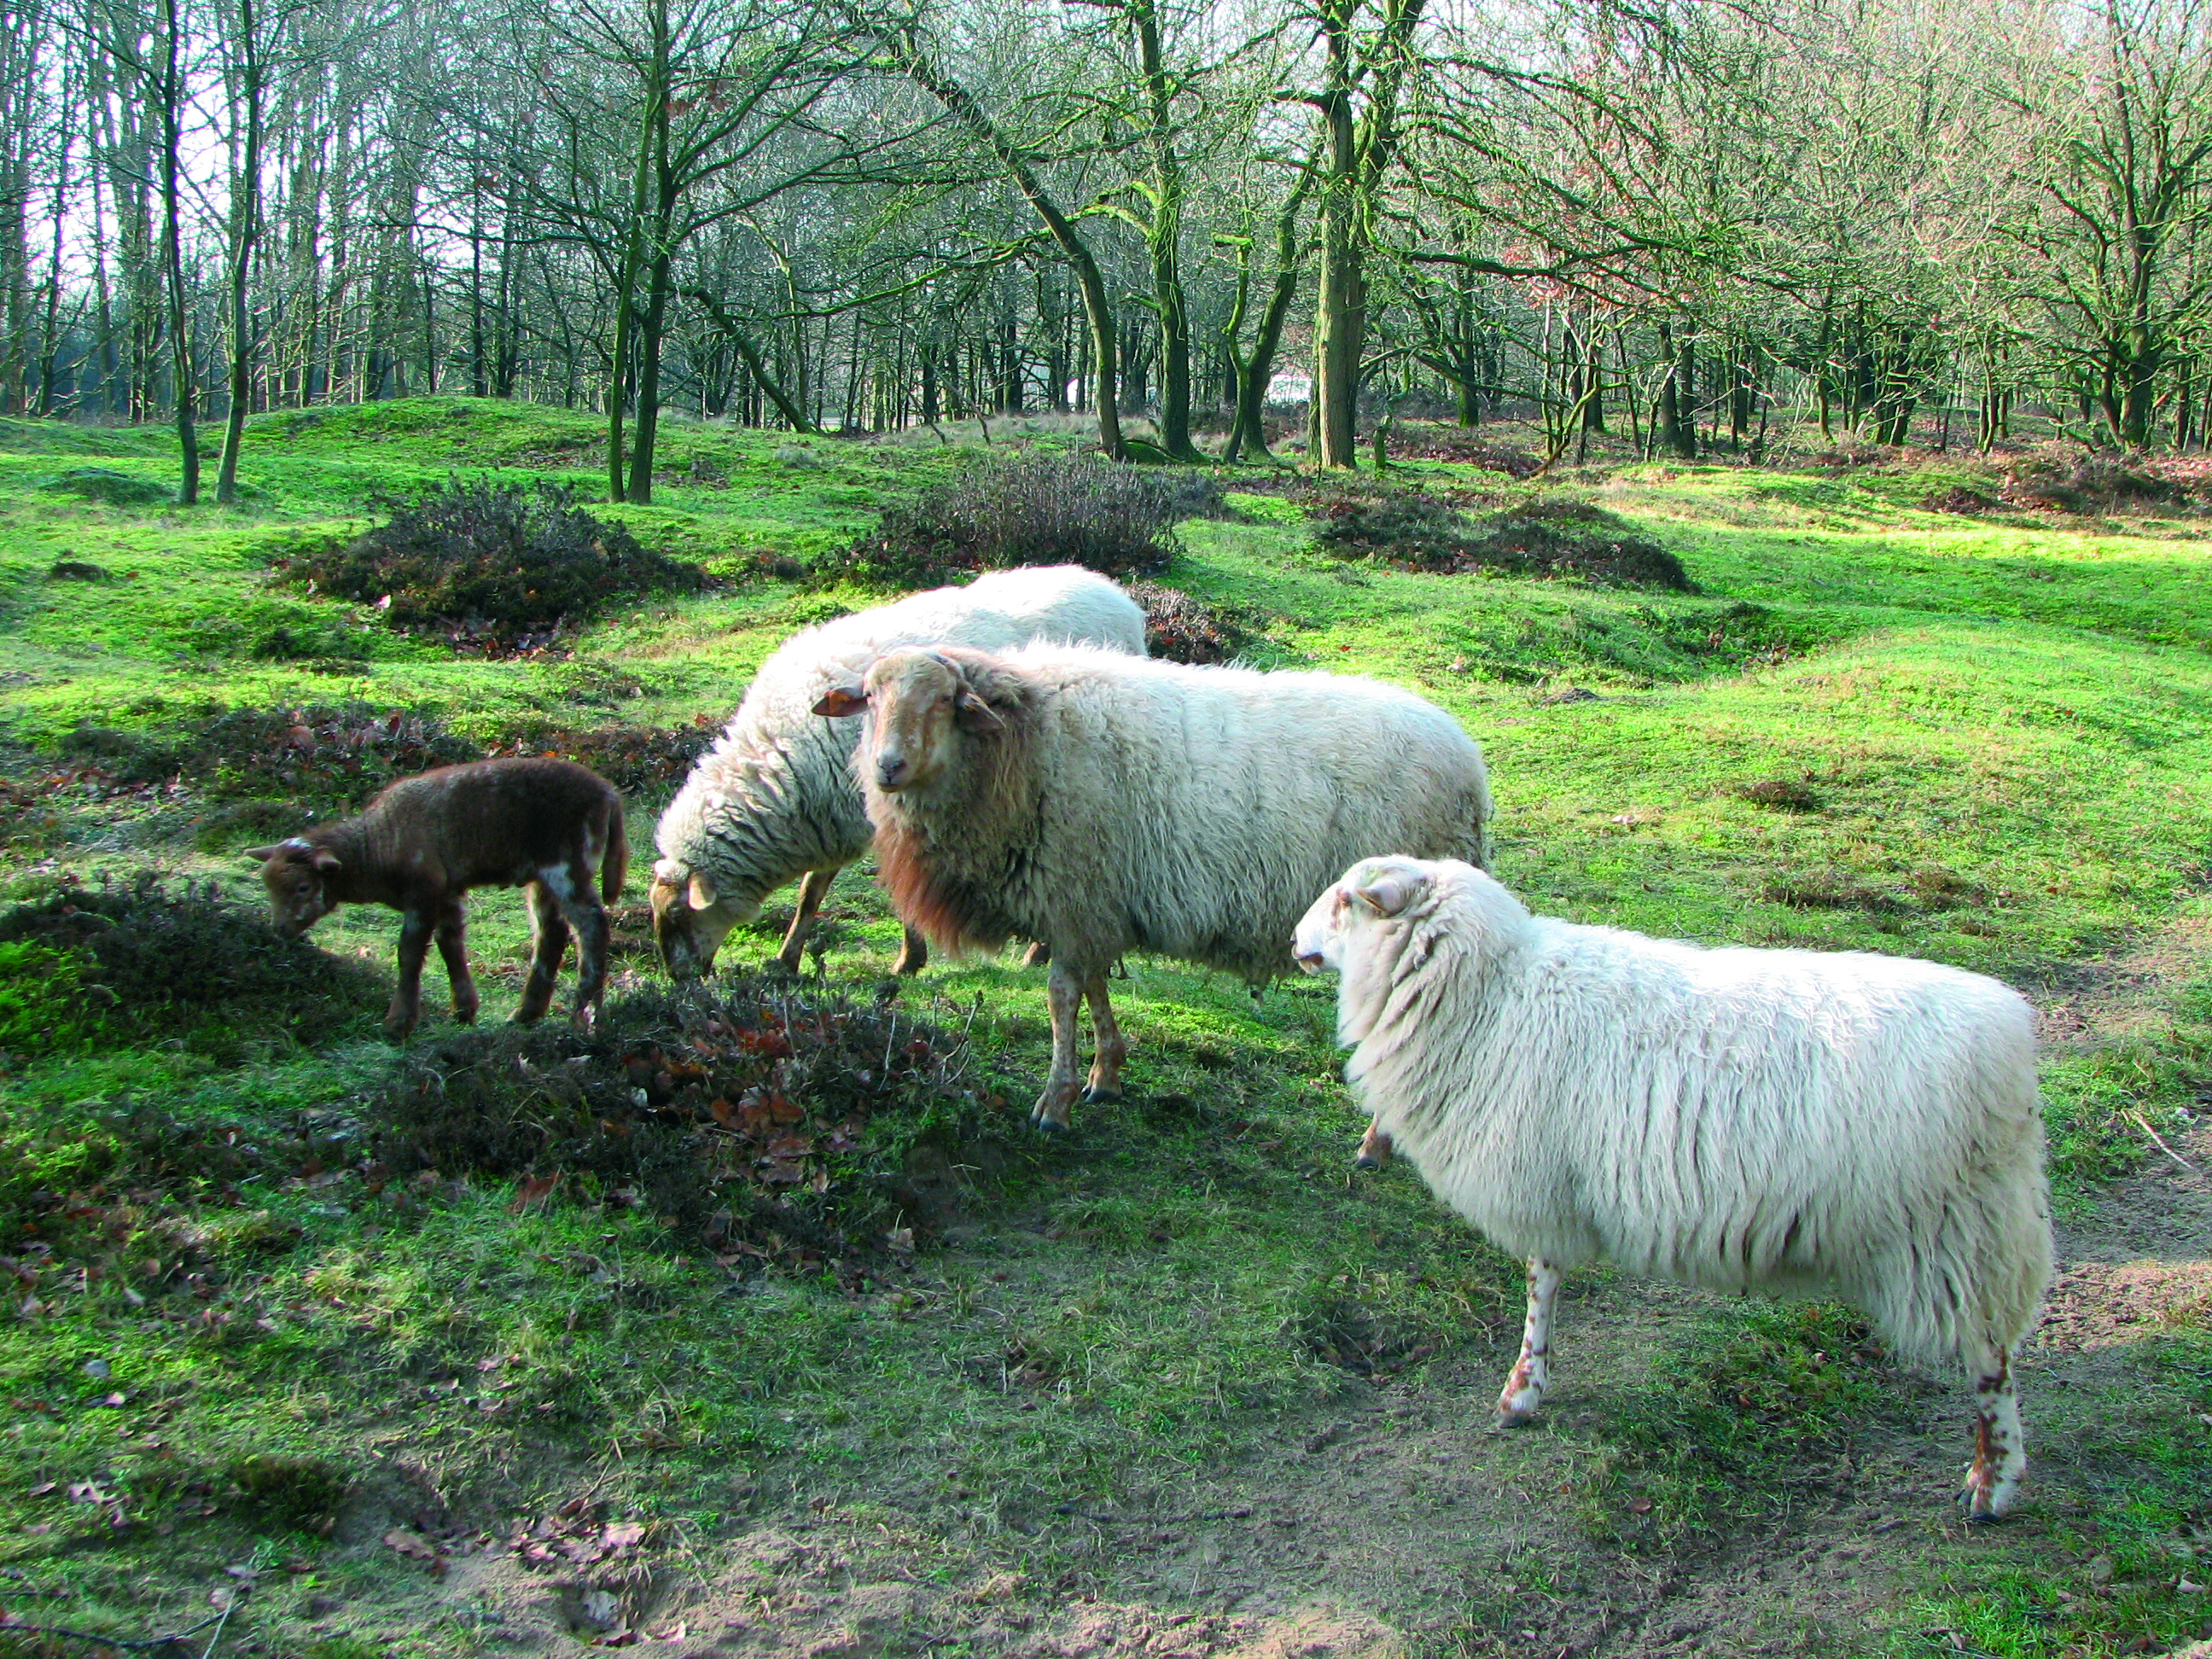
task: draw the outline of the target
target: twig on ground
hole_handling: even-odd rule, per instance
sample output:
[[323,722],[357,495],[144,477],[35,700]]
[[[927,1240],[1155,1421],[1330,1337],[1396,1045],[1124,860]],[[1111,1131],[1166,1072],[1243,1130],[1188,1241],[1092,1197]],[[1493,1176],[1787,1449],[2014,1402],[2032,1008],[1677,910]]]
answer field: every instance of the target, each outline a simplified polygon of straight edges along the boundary
[[2185,1170],[2195,1173],[2197,1168],[2175,1152],[2158,1133],[2145,1116],[2139,1111],[2130,1109],[2127,1113],[2138,1125],[2158,1149]]
[[185,1639],[211,1626],[216,1626],[215,1636],[198,1659],[210,1659],[232,1609],[227,1608],[182,1630],[153,1638],[131,1638],[82,1631],[68,1627],[13,1622],[0,1625],[0,1632],[10,1635],[38,1635],[86,1643],[109,1649],[153,1653],[172,1650],[187,1659],[193,1659]]

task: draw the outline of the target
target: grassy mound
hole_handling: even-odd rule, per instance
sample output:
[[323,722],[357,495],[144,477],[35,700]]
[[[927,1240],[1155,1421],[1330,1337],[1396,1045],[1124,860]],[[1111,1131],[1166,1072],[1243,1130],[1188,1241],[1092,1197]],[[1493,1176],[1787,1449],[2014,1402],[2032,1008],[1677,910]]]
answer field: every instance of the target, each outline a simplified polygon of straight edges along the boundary
[[1206,474],[1113,465],[1095,458],[1031,453],[965,469],[929,487],[911,502],[886,512],[875,529],[850,543],[833,562],[842,574],[878,586],[919,587],[939,585],[979,572],[1024,565],[1073,563],[1113,576],[1152,573],[1164,567],[1176,550],[1172,528],[1182,519],[1224,512],[1220,485]]
[[303,809],[356,806],[393,780],[434,767],[477,758],[479,749],[429,717],[352,702],[333,705],[220,708],[171,730],[142,733],[86,724],[63,738],[64,756],[124,787],[136,787],[177,778],[218,799],[280,798],[296,818]]
[[44,494],[70,495],[112,506],[141,506],[172,503],[175,498],[169,488],[149,480],[106,468],[82,468],[64,473],[39,486]]
[[708,583],[702,568],[646,550],[623,526],[600,520],[575,505],[566,487],[543,483],[534,493],[519,485],[455,479],[416,498],[376,501],[387,522],[354,540],[283,558],[275,566],[281,578],[313,590],[380,606],[394,628],[441,635],[457,647],[491,656],[544,647],[609,604],[657,591],[696,592]]
[[608,724],[584,729],[549,723],[528,724],[491,748],[490,756],[544,756],[574,761],[591,768],[626,793],[654,791],[681,781],[716,738],[716,728],[701,724],[664,729]]
[[305,1043],[328,1040],[360,1018],[370,999],[374,982],[365,971],[274,929],[261,913],[221,898],[213,884],[171,888],[158,876],[144,874],[127,884],[66,887],[45,900],[0,912],[0,1040],[21,1053],[83,1051],[112,1041],[180,1041],[226,1057],[252,1038],[280,1030]]
[[887,998],[867,1003],[751,980],[704,992],[652,991],[612,1000],[590,1036],[551,1027],[466,1032],[417,1054],[368,1109],[375,1161],[397,1177],[421,1171],[526,1176],[522,1203],[564,1191],[644,1209],[735,1257],[802,1263],[908,1249],[942,1217],[951,1153],[980,1166],[1006,1118],[960,1036],[902,1012]]
[[2020,507],[2052,509],[2072,513],[2111,514],[2151,512],[2192,506],[2196,499],[2186,484],[2141,459],[2062,445],[2046,445],[2010,459],[2004,471],[1999,493],[2006,504]]
[[1588,502],[1561,497],[1540,498],[1494,513],[1471,526],[1450,504],[1419,490],[1339,488],[1314,495],[1309,509],[1325,521],[1316,538],[1323,548],[1340,556],[1376,559],[1409,568],[1443,573],[1489,572],[1512,576],[1575,580],[1595,586],[1697,591],[1677,557],[1616,515]]

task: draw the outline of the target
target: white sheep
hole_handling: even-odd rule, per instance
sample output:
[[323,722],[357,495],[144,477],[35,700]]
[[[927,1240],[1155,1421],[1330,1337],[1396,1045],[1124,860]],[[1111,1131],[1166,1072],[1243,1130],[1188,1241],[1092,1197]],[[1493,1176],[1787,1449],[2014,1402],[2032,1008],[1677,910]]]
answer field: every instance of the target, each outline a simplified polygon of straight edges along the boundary
[[1122,954],[1140,950],[1230,970],[1257,988],[1291,967],[1288,940],[1308,896],[1352,858],[1404,848],[1482,860],[1491,799],[1480,749],[1447,714],[1408,693],[1363,678],[1182,665],[1074,647],[1035,646],[999,656],[960,648],[894,650],[817,706],[824,712],[869,711],[854,765],[865,790],[884,882],[902,919],[946,949],[1029,937],[1049,949],[1052,1068],[1032,1116],[1042,1129],[1065,1129],[1076,1094],[1077,1002],[1088,1000],[1097,1042],[1086,1098],[1117,1098],[1126,1046],[1113,1018],[1104,975]]
[[2031,1011],[2014,992],[1992,980],[1942,965],[1867,954],[1698,946],[1533,915],[1495,879],[1463,864],[1382,857],[1356,865],[1316,900],[1298,925],[1294,949],[1302,967],[1337,969],[1339,1040],[1356,1047],[1346,1073],[1377,1122],[1445,1203],[1529,1266],[1524,1342],[1497,1407],[1500,1425],[1527,1419],[1546,1391],[1551,1305],[1564,1269],[1604,1257],[1640,1273],[1722,1291],[1831,1294],[1861,1305],[1904,1357],[1964,1363],[1977,1395],[1977,1445],[1965,1492],[1972,1520],[1996,1519],[2010,1506],[2027,1463],[2010,1361],[2033,1323],[2052,1261]]
[[[785,968],[796,970],[806,933],[837,872],[866,851],[872,832],[850,766],[857,720],[818,718],[811,711],[830,684],[857,677],[880,651],[897,645],[944,641],[999,647],[1042,639],[1084,641],[1141,656],[1146,647],[1143,610],[1111,580],[1072,565],[989,573],[966,586],[933,589],[798,633],[764,662],[715,747],[702,757],[659,821],[651,897],[655,933],[665,965],[679,980],[707,974],[728,931],[757,917],[769,892],[803,875],[797,913],[779,953]],[[908,928],[896,971],[916,972],[927,958],[922,939]]]

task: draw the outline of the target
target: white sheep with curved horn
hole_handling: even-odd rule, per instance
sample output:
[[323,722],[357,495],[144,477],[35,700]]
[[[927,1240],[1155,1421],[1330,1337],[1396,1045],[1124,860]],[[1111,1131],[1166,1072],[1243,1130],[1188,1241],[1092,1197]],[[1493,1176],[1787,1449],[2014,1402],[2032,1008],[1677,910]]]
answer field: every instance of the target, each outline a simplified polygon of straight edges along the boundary
[[1528,1265],[1528,1304],[1522,1347],[1497,1407],[1501,1425],[1529,1418],[1547,1391],[1552,1302],[1564,1269],[1604,1258],[1638,1273],[1716,1289],[1833,1295],[1861,1306],[1903,1357],[1963,1364],[1976,1393],[1976,1449],[1965,1488],[1970,1518],[1991,1521],[2011,1508],[2027,1463],[2011,1361],[2034,1322],[2052,1262],[2032,1017],[2023,999],[1996,981],[1943,965],[1868,954],[1699,946],[1533,915],[1495,879],[1466,864],[1389,857],[1358,863],[1315,902],[1297,927],[1294,951],[1308,971],[1337,970],[1339,1040],[1355,1048],[1346,1073],[1377,1124],[1448,1205]]

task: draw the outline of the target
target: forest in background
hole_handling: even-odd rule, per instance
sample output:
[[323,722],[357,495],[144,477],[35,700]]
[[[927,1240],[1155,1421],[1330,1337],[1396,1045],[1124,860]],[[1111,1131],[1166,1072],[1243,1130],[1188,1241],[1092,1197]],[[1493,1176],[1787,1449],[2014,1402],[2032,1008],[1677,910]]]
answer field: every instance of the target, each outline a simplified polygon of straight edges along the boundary
[[809,432],[887,429],[1018,410],[1078,412],[1113,457],[1249,459],[1287,434],[1268,397],[1310,388],[1301,441],[1312,465],[1352,465],[1355,440],[1403,413],[1479,422],[1503,410],[1537,418],[1552,454],[1601,431],[1651,454],[1765,453],[1784,426],[1815,422],[1826,440],[1992,446],[2018,421],[2124,448],[2201,447],[2212,414],[2212,0],[9,0],[0,54],[0,413],[174,422],[183,434],[183,501],[200,495],[198,424],[224,422],[213,494],[230,500],[248,413],[449,392],[530,399],[601,414],[611,498],[649,501],[661,410]]

